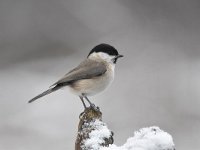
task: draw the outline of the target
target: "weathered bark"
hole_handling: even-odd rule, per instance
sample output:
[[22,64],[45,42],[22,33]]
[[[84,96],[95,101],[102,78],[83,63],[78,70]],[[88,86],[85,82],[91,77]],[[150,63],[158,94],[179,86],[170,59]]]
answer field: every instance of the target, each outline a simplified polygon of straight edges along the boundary
[[[88,139],[90,138],[90,133],[95,130],[97,130],[94,124],[95,122],[96,121],[97,121],[103,124],[104,127],[104,123],[102,121],[102,113],[101,113],[99,108],[97,107],[96,109],[92,107],[89,107],[85,109],[84,112],[81,113],[79,117],[80,121],[79,120],[78,131],[77,136],[75,144],[75,150],[84,150],[93,149],[89,147],[86,147],[84,142]],[[109,146],[109,144],[113,144],[113,134],[110,130],[110,136],[108,137],[103,138],[103,143],[102,140],[99,144],[102,146]],[[100,141],[96,141],[97,144]]]

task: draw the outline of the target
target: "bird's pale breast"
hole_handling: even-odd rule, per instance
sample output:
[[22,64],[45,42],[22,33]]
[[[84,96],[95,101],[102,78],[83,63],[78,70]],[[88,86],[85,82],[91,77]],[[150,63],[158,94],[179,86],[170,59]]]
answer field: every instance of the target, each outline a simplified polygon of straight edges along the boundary
[[103,75],[89,79],[84,79],[76,81],[76,82],[71,85],[70,84],[70,89],[74,94],[79,95],[85,94],[86,95],[94,95],[101,92],[109,86],[112,82],[114,78],[114,65],[110,64],[107,66],[107,70]]

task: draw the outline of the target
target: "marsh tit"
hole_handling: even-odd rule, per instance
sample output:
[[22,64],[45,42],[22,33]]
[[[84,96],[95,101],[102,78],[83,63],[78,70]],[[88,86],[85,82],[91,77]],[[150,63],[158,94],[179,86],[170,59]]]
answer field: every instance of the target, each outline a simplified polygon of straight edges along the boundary
[[124,56],[120,55],[116,49],[112,46],[107,44],[99,44],[92,49],[86,59],[82,62],[77,67],[70,71],[59,80],[51,86],[50,85],[49,89],[38,95],[30,100],[29,99],[29,103],[30,103],[44,96],[60,89],[64,87],[69,87],[70,90],[75,94],[79,96],[85,108],[86,108],[86,104],[84,103],[84,99],[87,100],[91,107],[95,105],[89,101],[88,96],[94,95],[102,91],[108,87],[112,82],[114,78],[114,72],[116,63],[118,59],[119,58]]

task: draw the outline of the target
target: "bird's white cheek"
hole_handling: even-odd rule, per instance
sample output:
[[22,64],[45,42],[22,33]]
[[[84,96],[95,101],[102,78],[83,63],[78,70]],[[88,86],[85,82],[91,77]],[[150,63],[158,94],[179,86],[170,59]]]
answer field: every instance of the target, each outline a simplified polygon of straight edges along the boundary
[[110,67],[110,68],[112,71],[114,75],[115,65],[116,64],[111,64]]
[[108,67],[108,72],[107,70],[106,76],[108,84],[108,85],[111,84],[114,79],[114,77],[115,73],[114,75],[115,65],[114,64],[110,64]]
[[111,56],[107,54],[102,52],[98,52],[98,53],[95,52],[93,53],[89,56],[90,59],[97,60],[101,60],[105,61],[109,63],[113,63],[114,56]]

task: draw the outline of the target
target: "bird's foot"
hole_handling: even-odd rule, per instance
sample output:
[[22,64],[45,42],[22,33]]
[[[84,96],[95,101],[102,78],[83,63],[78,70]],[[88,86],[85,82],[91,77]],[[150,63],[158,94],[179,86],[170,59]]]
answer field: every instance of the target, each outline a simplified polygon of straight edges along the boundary
[[98,106],[94,106],[96,105],[92,103],[90,104],[90,108],[91,108],[96,111],[99,111],[99,107]]
[[85,115],[84,114],[89,110],[92,110],[96,112],[100,112],[100,108],[97,106],[94,105],[96,104],[91,103],[89,107],[85,107],[83,112],[79,115],[79,118],[83,118],[81,117]]

